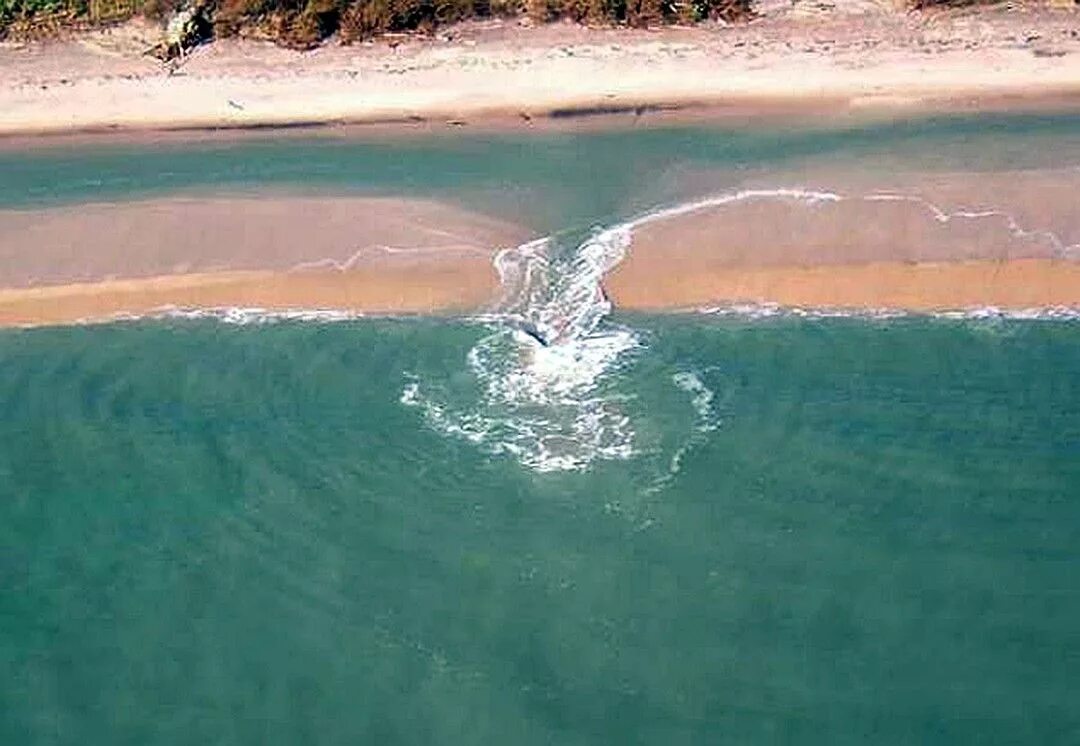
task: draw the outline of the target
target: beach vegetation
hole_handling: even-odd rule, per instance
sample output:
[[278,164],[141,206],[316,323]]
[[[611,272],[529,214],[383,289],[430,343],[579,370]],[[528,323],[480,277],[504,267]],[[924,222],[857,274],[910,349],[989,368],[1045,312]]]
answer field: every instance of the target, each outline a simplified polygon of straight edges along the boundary
[[47,36],[51,33],[65,28],[99,26],[126,20],[143,11],[148,0],[0,0],[0,39],[7,33],[14,31],[19,35],[33,37]]
[[[307,49],[335,36],[346,45],[388,34],[407,33],[433,34],[440,27],[470,19],[526,17],[538,23],[566,20],[592,25],[658,26],[665,24],[689,24],[716,19],[731,21],[751,17],[755,0],[0,0],[0,37],[43,38],[74,28],[89,28],[125,21],[137,14],[165,25],[180,12],[193,13],[201,28],[208,29],[199,39],[239,36],[269,40],[288,47]],[[998,0],[904,0],[906,6],[913,10],[992,4]]]
[[716,19],[733,20],[750,16],[752,0],[0,0],[0,35],[44,36],[55,30],[108,24],[140,15],[167,25],[179,15],[194,19],[202,31],[197,39],[238,36],[271,40],[288,47],[309,49],[334,36],[346,44],[388,34],[403,33],[429,34],[449,24],[470,19],[525,16],[536,22],[567,20],[594,25],[623,25],[642,27]]

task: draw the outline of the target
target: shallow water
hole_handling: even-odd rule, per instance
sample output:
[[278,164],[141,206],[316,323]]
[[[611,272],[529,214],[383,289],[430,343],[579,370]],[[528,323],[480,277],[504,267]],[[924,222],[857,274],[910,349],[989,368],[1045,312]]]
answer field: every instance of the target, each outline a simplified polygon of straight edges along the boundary
[[0,151],[0,207],[25,207],[131,198],[203,190],[224,192],[302,189],[437,197],[518,218],[546,233],[585,229],[694,196],[700,185],[686,183],[686,174],[709,173],[708,189],[715,192],[741,184],[745,179],[782,171],[798,178],[803,172],[869,169],[871,175],[890,176],[898,172],[985,172],[1080,165],[1080,114],[955,116],[838,128],[814,126],[812,120],[793,126],[644,126],[613,131],[472,133],[350,138],[293,136],[198,142],[68,143],[43,140],[41,148]]
[[0,743],[624,744],[629,743],[1075,743],[1080,737],[1078,540],[1080,529],[1080,322],[1067,310],[1055,318],[814,317],[755,309],[667,316],[612,314],[597,284],[603,268],[621,259],[628,219],[699,196],[679,175],[710,170],[709,185],[839,162],[872,176],[903,160],[915,172],[1059,167],[1080,162],[1080,127],[1074,117],[1026,117],[886,125],[849,133],[675,130],[402,142],[285,141],[156,151],[134,146],[0,156],[0,202],[9,206],[134,197],[180,189],[318,188],[448,196],[471,207],[520,215],[553,237],[499,256],[507,293],[497,311],[481,319],[272,319],[254,312],[0,333]]

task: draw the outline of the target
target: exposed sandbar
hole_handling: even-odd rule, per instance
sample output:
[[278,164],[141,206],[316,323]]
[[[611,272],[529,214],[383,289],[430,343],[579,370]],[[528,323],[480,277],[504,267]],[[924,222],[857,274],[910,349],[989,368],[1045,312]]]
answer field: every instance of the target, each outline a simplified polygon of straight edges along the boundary
[[[634,310],[673,310],[744,304],[777,304],[791,307],[858,310],[883,309],[929,312],[993,307],[1011,310],[1080,306],[1080,263],[1042,258],[999,262],[989,261],[908,264],[895,262],[807,267],[724,267],[696,274],[653,266],[647,279],[635,274],[642,264],[629,265],[630,270],[616,269],[606,285],[617,307]],[[297,272],[247,271],[181,275],[33,288],[0,290],[0,326],[34,326],[110,320],[119,317],[153,315],[168,309],[256,308],[271,311],[327,310],[374,314],[474,312],[497,297],[498,287],[488,266],[480,263],[433,262],[410,268],[356,268],[343,272],[321,270]]]
[[176,197],[129,202],[89,204],[41,209],[0,210],[0,287],[11,288],[157,276],[243,270],[344,269],[355,266],[392,271],[455,263],[493,281],[492,254],[500,248],[517,245],[532,235],[521,226],[430,200],[374,197],[305,196],[265,193],[249,197]]
[[[536,237],[525,227],[434,201],[416,199],[270,194],[253,197],[184,197],[27,210],[0,210],[0,325],[33,326],[155,314],[163,309],[261,308],[269,311],[328,310],[376,314],[467,313],[494,307],[502,290],[493,263],[497,251]],[[1073,207],[1080,171],[1062,169],[1011,173],[894,175],[888,188],[873,189],[856,175],[816,174],[812,181],[823,186],[775,194],[758,185],[744,199],[704,201],[637,225],[627,257],[605,278],[605,289],[618,308],[658,310],[750,303],[826,308],[944,311],[993,306],[1011,310],[1080,305],[1080,215]]]
[[112,204],[96,204],[29,210],[0,210],[0,324],[24,326],[106,319],[118,315],[144,315],[169,306],[189,308],[260,307],[271,309],[322,308],[381,313],[420,313],[477,309],[498,295],[499,284],[492,257],[501,248],[518,245],[532,235],[523,227],[436,202],[393,198],[262,195],[258,197],[172,198]]
[[808,188],[781,196],[750,190],[744,199],[709,205],[638,226],[628,256],[606,277],[605,286],[616,305],[629,308],[673,309],[735,303],[766,303],[814,307],[939,311],[993,306],[1014,309],[1080,305],[1080,219],[1073,206],[1080,173],[1074,170],[1006,173],[893,176],[893,187],[872,189],[848,177],[840,190]]
[[618,307],[642,310],[675,310],[746,304],[773,304],[795,308],[935,312],[978,309],[988,307],[1010,310],[1080,307],[1080,264],[1070,261],[1030,259],[1000,262],[986,261],[908,264],[895,262],[807,267],[718,267],[706,272],[652,271],[648,283],[639,275],[642,265],[617,269],[607,283],[608,292]]

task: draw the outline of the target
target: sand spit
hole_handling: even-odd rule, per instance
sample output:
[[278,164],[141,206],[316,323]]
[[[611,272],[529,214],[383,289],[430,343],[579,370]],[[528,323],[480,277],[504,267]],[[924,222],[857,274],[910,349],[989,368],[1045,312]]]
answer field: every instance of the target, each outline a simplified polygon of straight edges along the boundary
[[1070,169],[1023,172],[924,175],[894,178],[895,186],[871,188],[852,178],[837,179],[845,188],[768,189],[751,187],[695,203],[673,216],[643,222],[635,229],[628,255],[606,278],[605,287],[617,306],[644,309],[677,309],[719,304],[762,303],[819,308],[943,311],[993,306],[1012,310],[1080,305],[1080,217],[1073,208],[1080,172]]

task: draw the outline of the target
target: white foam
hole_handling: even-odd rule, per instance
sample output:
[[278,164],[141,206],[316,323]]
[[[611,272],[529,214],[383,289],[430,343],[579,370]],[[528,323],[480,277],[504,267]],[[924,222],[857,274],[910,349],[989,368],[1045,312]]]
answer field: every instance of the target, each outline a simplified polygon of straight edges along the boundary
[[687,454],[707,440],[708,435],[719,427],[721,423],[715,408],[715,392],[704,383],[698,373],[693,371],[680,371],[670,377],[676,387],[690,395],[690,404],[695,413],[695,421],[689,434],[676,446],[669,459],[666,472],[662,474],[645,490],[645,494],[655,494],[665,488],[681,471],[683,461]]
[[317,270],[345,272],[355,268],[372,259],[373,255],[381,254],[388,256],[421,256],[427,254],[437,254],[443,256],[453,253],[475,253],[488,254],[487,250],[466,243],[452,243],[454,244],[399,247],[387,245],[373,245],[360,248],[345,259],[325,258],[298,263],[289,269],[294,272]]
[[[936,221],[1000,219],[1014,237],[1047,242],[1060,256],[1070,256],[1079,247],[1067,245],[1051,231],[1027,229],[1004,210],[947,211],[918,196],[884,193],[849,196],[837,192],[793,187],[741,190],[654,210],[622,223],[595,231],[571,251],[564,251],[550,236],[497,252],[495,263],[504,294],[493,311],[479,318],[493,329],[467,354],[467,363],[480,391],[477,405],[455,409],[437,398],[439,388],[410,378],[401,395],[402,404],[420,409],[428,425],[442,433],[466,439],[491,453],[511,454],[524,465],[537,471],[582,470],[601,460],[632,458],[636,454],[634,429],[621,407],[626,396],[615,391],[613,374],[630,351],[643,344],[633,331],[604,324],[612,306],[602,291],[602,277],[624,258],[636,229],[644,225],[718,207],[754,200],[791,200],[807,206],[851,200],[908,202],[922,206]],[[689,437],[672,453],[667,473],[654,485],[657,490],[679,471],[684,455],[718,426],[712,392],[695,372],[678,372],[672,382],[690,396],[696,418]],[[699,309],[704,313],[762,318],[785,316],[812,318],[854,316],[881,319],[908,315],[891,309],[850,310],[789,308],[773,304],[738,304]],[[961,312],[972,318],[1077,318],[1080,314],[1075,309],[1034,309],[1030,311],[979,310]]]
[[714,392],[706,386],[698,375],[691,371],[683,371],[672,375],[672,381],[677,387],[691,395],[691,404],[697,416],[697,422],[695,428],[698,432],[705,433],[715,430],[718,425],[713,408]]
[[738,317],[748,319],[794,318],[813,319],[845,318],[878,320],[882,319],[929,318],[956,320],[974,320],[1065,321],[1080,320],[1080,307],[1058,306],[1006,309],[990,306],[928,312],[920,312],[886,308],[851,309],[843,308],[783,306],[775,303],[748,304],[744,303],[703,307],[693,311],[705,315]]
[[[409,389],[408,404],[421,407],[428,424],[443,432],[463,436],[493,452],[513,452],[522,464],[539,471],[583,469],[600,460],[627,459],[637,454],[631,420],[623,413],[621,397],[606,385],[628,352],[642,345],[639,337],[630,330],[603,325],[612,308],[602,289],[602,278],[626,256],[634,230],[642,225],[715,206],[753,199],[775,198],[792,199],[811,204],[840,200],[839,195],[828,192],[784,188],[771,190],[746,190],[653,211],[611,227],[596,230],[570,252],[563,252],[550,236],[498,252],[495,262],[504,293],[494,312],[482,318],[497,328],[467,354],[468,365],[482,389],[481,404],[475,409],[451,413],[446,406],[426,397],[420,387]],[[708,405],[707,388],[685,388],[701,381],[689,375],[674,382],[693,396],[696,409]],[[702,415],[697,432],[709,432],[700,422],[712,422],[711,416]]]
[[949,212],[943,209],[925,198],[915,195],[882,192],[853,198],[869,202],[903,202],[917,205],[923,208],[939,223],[946,224],[958,220],[977,220],[998,219],[1002,221],[1008,233],[1015,238],[1046,243],[1058,258],[1075,258],[1080,251],[1080,244],[1068,244],[1055,232],[1047,229],[1027,228],[1021,225],[1015,216],[1005,210],[993,209],[976,210],[962,209]]
[[104,317],[95,317],[79,320],[79,324],[93,324],[171,319],[190,320],[213,320],[221,323],[244,326],[291,322],[333,323],[350,321],[365,317],[363,313],[330,309],[268,309],[257,307],[228,307],[194,308],[166,306],[141,314],[119,313]]
[[416,380],[408,383],[401,402],[420,408],[428,425],[441,432],[465,438],[492,453],[512,453],[524,466],[541,472],[585,469],[599,460],[627,459],[634,455],[634,434],[618,394],[607,389],[610,377],[626,354],[641,344],[631,330],[600,326],[611,307],[600,286],[603,275],[622,259],[629,244],[629,231],[618,228],[596,232],[568,253],[558,254],[560,247],[548,237],[498,252],[495,263],[504,293],[495,311],[482,317],[493,329],[467,353],[467,364],[481,390],[477,406],[454,410],[433,398]]
[[333,323],[349,321],[364,317],[363,313],[330,309],[268,309],[256,307],[223,307],[204,309],[187,309],[179,308],[163,309],[155,315],[159,318],[212,319],[224,323],[238,325],[256,325],[286,322],[302,322]]
[[479,387],[479,402],[476,406],[454,408],[446,401],[438,401],[437,388],[424,386],[415,379],[409,381],[402,392],[401,403],[420,408],[427,424],[438,432],[466,439],[490,453],[512,455],[525,467],[541,472],[585,469],[599,460],[627,459],[633,455],[633,434],[628,417],[620,410],[621,398],[604,391],[604,385],[622,355],[639,344],[634,336],[625,330],[615,330],[546,346],[515,329],[498,328],[475,345],[466,356],[467,365]]

